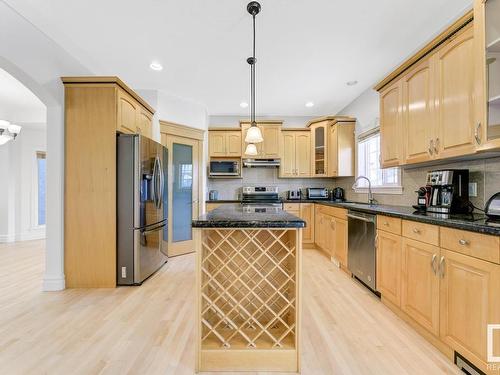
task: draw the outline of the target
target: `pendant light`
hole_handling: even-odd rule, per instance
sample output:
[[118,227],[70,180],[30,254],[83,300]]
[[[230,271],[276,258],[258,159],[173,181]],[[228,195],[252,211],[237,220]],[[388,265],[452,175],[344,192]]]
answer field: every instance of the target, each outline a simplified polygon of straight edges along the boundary
[[[255,51],[255,17],[261,11],[261,6],[257,1],[253,1],[247,4],[247,11],[252,15],[253,21],[253,56],[248,58],[247,61],[251,68],[251,125],[246,134],[245,141],[247,143],[253,144],[263,142],[263,139],[261,131],[257,126],[255,119],[255,66],[256,62]],[[251,152],[255,150],[255,154],[247,153],[250,155],[257,155],[255,145],[252,147],[246,149]]]

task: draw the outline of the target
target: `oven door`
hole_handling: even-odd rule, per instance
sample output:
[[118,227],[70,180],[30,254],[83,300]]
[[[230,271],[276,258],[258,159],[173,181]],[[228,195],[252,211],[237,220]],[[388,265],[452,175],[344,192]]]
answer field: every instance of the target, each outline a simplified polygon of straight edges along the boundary
[[223,160],[215,161],[210,161],[210,166],[209,175],[213,177],[222,176],[239,176],[240,172],[239,161],[231,160]]

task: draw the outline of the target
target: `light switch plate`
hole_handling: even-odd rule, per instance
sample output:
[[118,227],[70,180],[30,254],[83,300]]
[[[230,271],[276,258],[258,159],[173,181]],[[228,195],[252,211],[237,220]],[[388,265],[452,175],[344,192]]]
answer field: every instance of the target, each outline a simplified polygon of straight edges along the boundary
[[469,184],[469,196],[472,197],[477,197],[477,184],[476,182],[472,182],[470,183]]

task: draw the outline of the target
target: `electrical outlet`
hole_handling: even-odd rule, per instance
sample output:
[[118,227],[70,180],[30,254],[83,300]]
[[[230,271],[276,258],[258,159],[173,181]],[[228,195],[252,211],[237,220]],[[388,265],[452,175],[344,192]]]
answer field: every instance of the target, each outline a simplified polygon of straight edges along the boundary
[[121,276],[122,278],[126,278],[127,276],[127,272],[126,267],[122,267],[121,270]]
[[472,182],[470,183],[469,184],[469,196],[472,197],[477,197],[477,184],[476,182]]

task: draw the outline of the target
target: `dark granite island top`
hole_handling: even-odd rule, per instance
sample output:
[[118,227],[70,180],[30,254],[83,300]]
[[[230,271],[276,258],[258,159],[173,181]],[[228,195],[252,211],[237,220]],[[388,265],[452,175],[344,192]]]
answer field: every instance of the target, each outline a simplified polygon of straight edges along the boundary
[[281,209],[269,208],[262,209],[242,206],[241,204],[228,204],[217,208],[201,216],[197,219],[192,221],[193,228],[305,228],[306,222],[298,217]]

